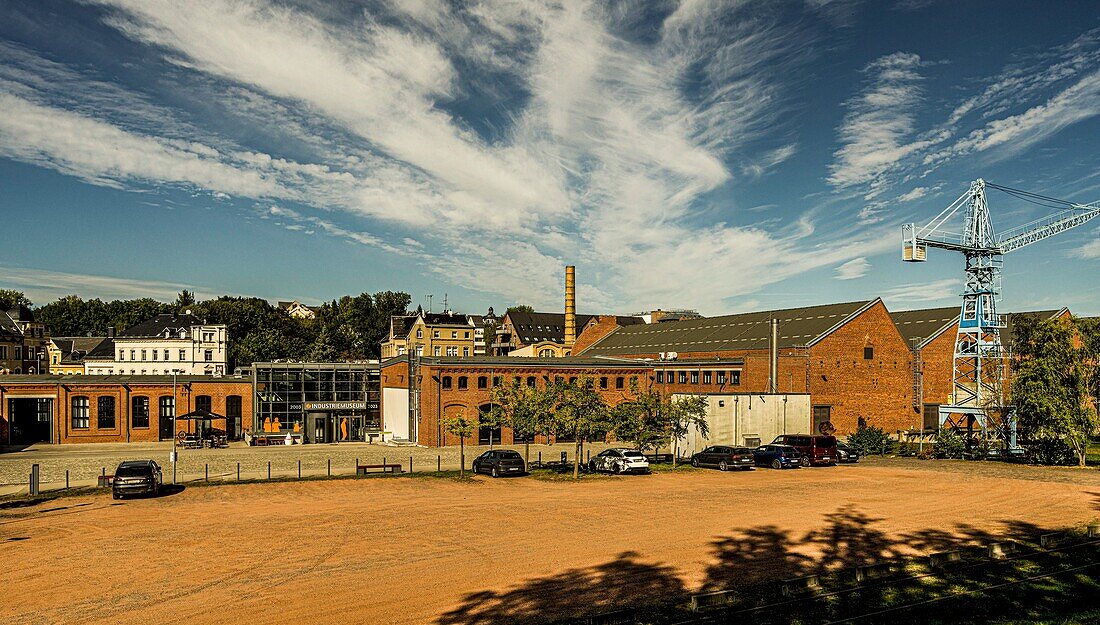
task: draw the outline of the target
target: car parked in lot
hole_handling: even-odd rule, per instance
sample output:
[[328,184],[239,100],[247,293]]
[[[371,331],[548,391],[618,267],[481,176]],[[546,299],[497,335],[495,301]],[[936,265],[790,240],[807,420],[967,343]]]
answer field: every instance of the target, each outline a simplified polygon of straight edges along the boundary
[[758,466],[769,466],[774,469],[797,468],[803,465],[804,457],[796,448],[786,445],[770,444],[761,446],[753,451],[754,463]]
[[807,459],[810,465],[818,465],[829,466],[834,465],[838,462],[837,451],[837,439],[833,436],[807,435],[780,435],[773,440],[771,444],[793,446]]
[[155,496],[160,493],[163,483],[162,470],[154,460],[140,460],[138,461],[124,461],[116,468],[112,485],[112,495],[114,499],[121,499],[126,496],[137,495],[151,495]]
[[745,447],[719,446],[712,446],[694,454],[690,460],[693,467],[715,467],[722,471],[733,469],[751,470],[755,464],[753,450]]
[[523,475],[526,471],[524,460],[518,452],[510,450],[491,450],[485,452],[473,460],[472,469],[474,473],[488,473],[494,478],[506,475]]
[[601,452],[589,461],[589,470],[593,472],[607,472],[620,474],[631,473],[649,473],[650,469],[648,460],[641,452],[635,449],[621,448],[612,448]]
[[844,443],[838,442],[836,447],[837,451],[837,461],[841,463],[855,463],[859,461],[860,455],[858,451]]

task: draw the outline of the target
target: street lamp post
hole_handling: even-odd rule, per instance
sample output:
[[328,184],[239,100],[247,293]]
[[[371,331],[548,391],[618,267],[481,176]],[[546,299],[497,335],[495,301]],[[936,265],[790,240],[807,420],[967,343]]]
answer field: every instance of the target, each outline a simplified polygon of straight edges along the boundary
[[171,414],[173,426],[172,439],[173,443],[172,460],[173,475],[171,483],[176,484],[177,474],[177,422],[176,416],[177,408],[177,390],[176,383],[177,369],[172,369],[173,385],[172,408]]

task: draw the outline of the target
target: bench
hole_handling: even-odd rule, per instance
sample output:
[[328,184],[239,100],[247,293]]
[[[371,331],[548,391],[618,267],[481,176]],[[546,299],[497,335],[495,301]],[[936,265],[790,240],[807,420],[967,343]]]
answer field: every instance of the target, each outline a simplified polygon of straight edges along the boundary
[[99,475],[97,481],[97,487],[112,487],[115,477],[114,475]]
[[356,474],[359,475],[363,475],[376,470],[385,473],[399,473],[403,472],[402,464],[388,463],[386,464],[379,464],[357,465]]

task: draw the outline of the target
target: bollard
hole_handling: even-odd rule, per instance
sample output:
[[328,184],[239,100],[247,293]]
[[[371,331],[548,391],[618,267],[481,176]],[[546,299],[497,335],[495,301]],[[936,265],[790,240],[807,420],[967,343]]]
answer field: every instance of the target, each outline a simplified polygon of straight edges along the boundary
[[437,472],[441,472],[441,455],[437,455]]
[[410,462],[409,473],[412,473],[413,471],[413,457],[414,456],[410,455]]
[[329,458],[327,462],[327,473],[328,477],[331,477],[331,458]]
[[301,477],[301,460],[299,459],[297,463],[298,469],[298,478],[300,481]]
[[205,481],[208,482],[209,478],[208,463],[204,464]]
[[29,476],[29,494],[33,496],[40,494],[40,465],[35,462],[32,466]]
[[66,470],[65,475],[65,486],[66,490],[70,488],[69,477],[69,470]]
[[237,480],[239,483],[240,479],[240,464],[238,461],[237,466]]
[[267,479],[270,480],[271,478],[271,462],[269,461],[267,466],[268,472]]
[[539,451],[538,454],[538,462],[539,468],[542,468],[542,451]]
[[[385,457],[383,457],[383,463],[381,464],[386,465],[387,463],[387,458]],[[383,468],[383,473],[385,472],[385,468]]]
[[590,448],[587,452],[586,460],[589,462],[591,461],[591,452]]

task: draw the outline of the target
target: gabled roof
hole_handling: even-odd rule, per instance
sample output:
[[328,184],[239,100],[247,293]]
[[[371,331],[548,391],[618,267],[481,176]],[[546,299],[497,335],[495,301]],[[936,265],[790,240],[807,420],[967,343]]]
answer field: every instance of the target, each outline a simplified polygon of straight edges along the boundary
[[113,338],[105,338],[84,356],[85,359],[114,360],[114,355],[115,351],[114,347],[115,343]]
[[84,358],[104,341],[106,337],[51,337],[53,342],[62,353],[61,362],[65,364],[78,364],[83,362]]
[[417,317],[414,315],[396,315],[391,316],[392,336],[396,338],[407,338],[410,328]]
[[291,301],[277,301],[277,308],[285,310],[290,308],[295,305],[300,306],[316,313],[321,310],[321,306],[310,306],[303,304],[296,300]]
[[117,335],[121,338],[154,337],[162,336],[165,329],[173,330],[178,335],[178,330],[189,330],[193,326],[204,325],[203,321],[192,314],[167,313],[156,315],[146,320],[125,329]]
[[421,315],[426,325],[467,326],[473,326],[468,315],[448,312],[443,313],[422,313]]
[[1015,322],[1021,318],[1025,318],[1039,320],[1044,320],[1056,318],[1068,312],[1068,307],[1054,310],[1030,311],[1014,313],[1009,313],[1006,317],[1006,326],[1001,332],[1001,343],[1005,346],[1011,347],[1013,343],[1014,337],[1013,329]]
[[13,341],[22,339],[22,332],[11,317],[5,312],[0,311],[0,340],[9,340]]
[[943,332],[954,327],[958,320],[960,312],[960,306],[891,312],[890,314],[899,332],[908,345],[913,348],[914,339],[918,345],[922,346],[938,336]]
[[779,319],[779,348],[785,348],[810,345],[829,334],[852,317],[869,308],[879,300],[872,300],[778,310],[745,313],[715,317],[620,327],[581,353],[583,357],[652,354],[662,352],[705,352],[768,349],[770,340],[770,319]]
[[7,311],[7,315],[14,321],[30,322],[34,322],[35,320],[33,312],[28,306],[21,304]]
[[[517,340],[525,345],[547,340],[557,343],[564,343],[564,333],[565,317],[564,313],[544,313],[538,312],[530,313],[518,311],[509,311],[506,316],[511,320]],[[579,336],[580,331],[595,315],[578,315],[576,317],[576,330]]]

